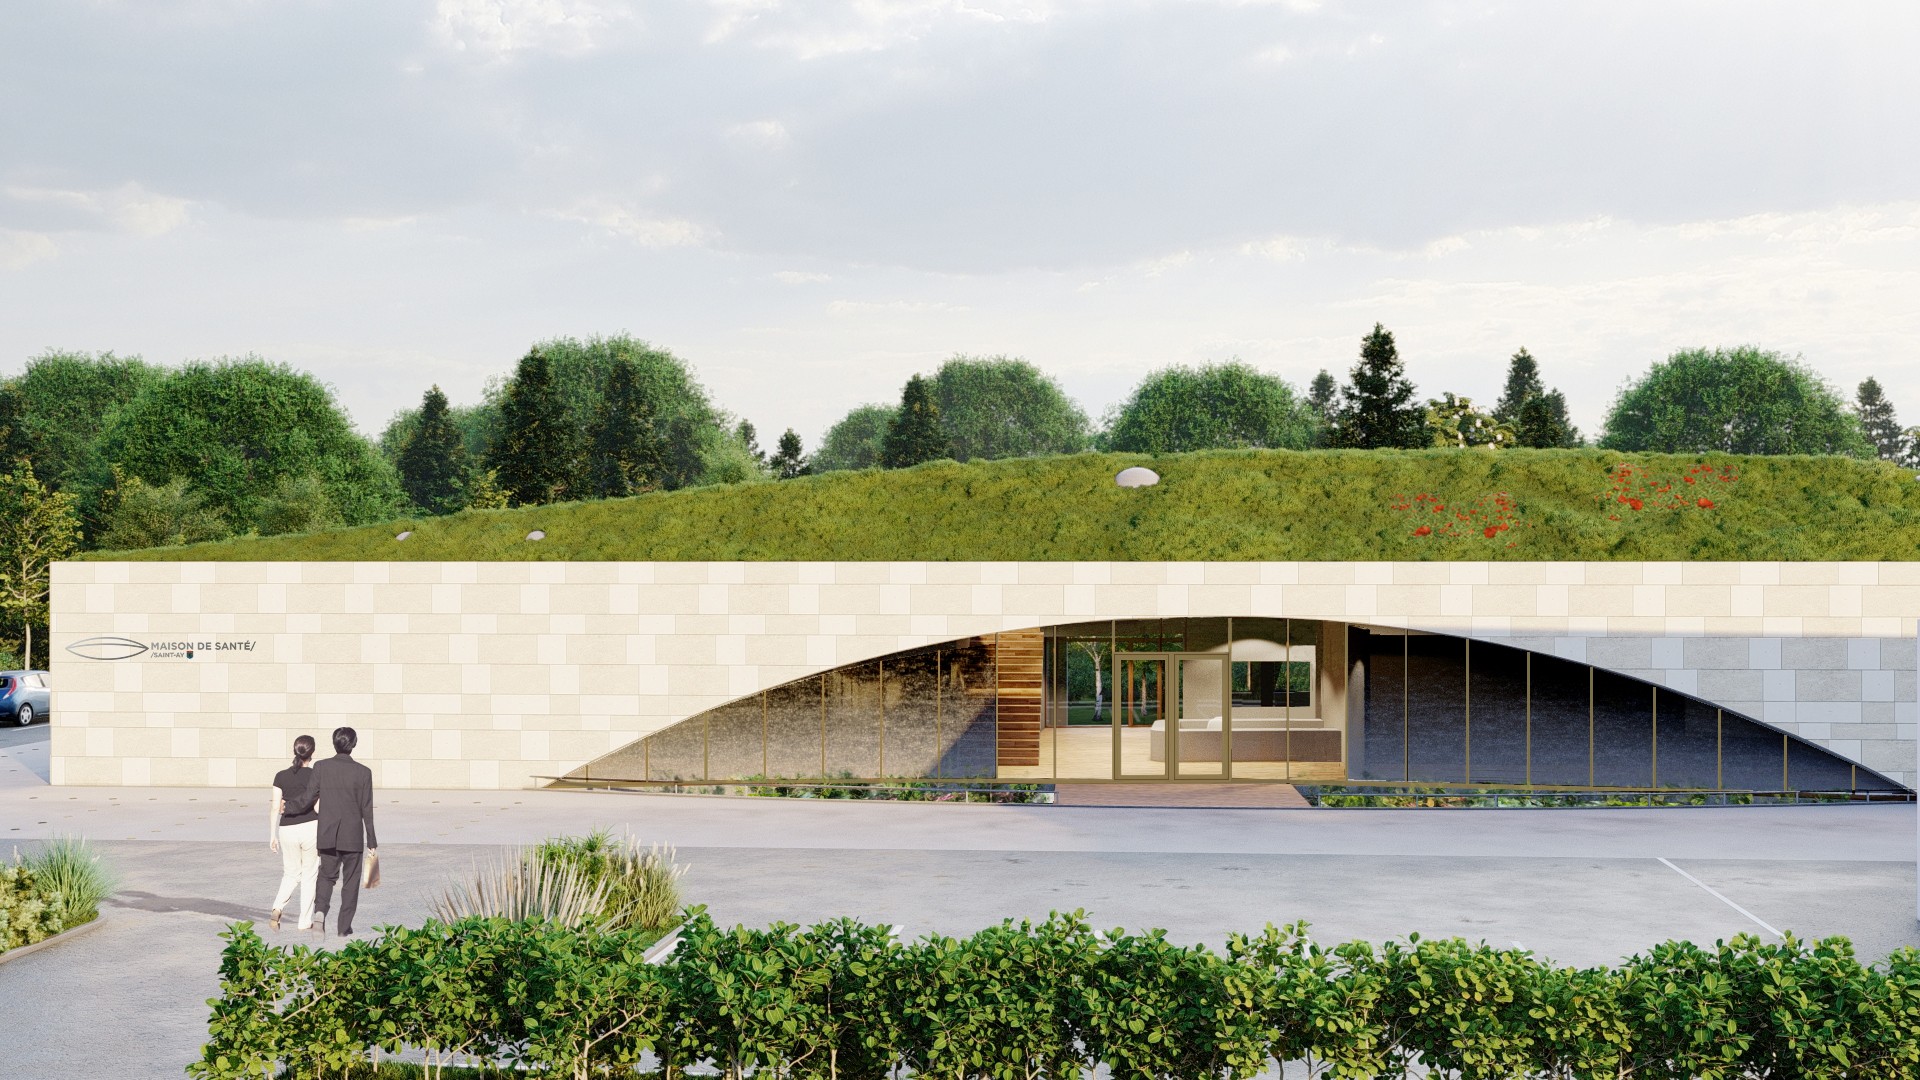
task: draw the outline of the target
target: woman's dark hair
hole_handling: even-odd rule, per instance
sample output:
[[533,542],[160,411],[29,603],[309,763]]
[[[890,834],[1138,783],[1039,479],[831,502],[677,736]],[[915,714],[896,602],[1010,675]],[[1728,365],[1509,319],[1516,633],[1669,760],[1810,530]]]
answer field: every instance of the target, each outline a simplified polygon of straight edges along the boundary
[[294,767],[299,767],[312,758],[315,750],[315,739],[309,735],[301,735],[294,740],[293,749],[294,756],[293,761]]
[[341,727],[334,730],[332,737],[333,746],[338,754],[351,754],[357,743],[357,735],[352,727]]

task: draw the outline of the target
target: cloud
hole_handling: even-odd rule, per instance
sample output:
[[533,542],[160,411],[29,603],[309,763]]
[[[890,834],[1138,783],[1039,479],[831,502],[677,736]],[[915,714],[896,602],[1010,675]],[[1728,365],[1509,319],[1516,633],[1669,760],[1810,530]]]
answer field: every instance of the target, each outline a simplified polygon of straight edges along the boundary
[[640,247],[654,249],[703,246],[715,239],[712,230],[695,222],[679,218],[658,216],[629,207],[601,204],[567,211],[554,212],[550,215],[560,220],[588,224],[629,241]]
[[940,301],[914,301],[904,300],[882,301],[857,301],[839,300],[828,303],[826,310],[831,316],[869,315],[879,313],[961,313],[969,311],[967,307]]
[[189,200],[149,192],[137,184],[129,183],[107,191],[85,191],[30,187],[7,187],[3,193],[10,200],[49,211],[70,228],[123,232],[142,237],[157,237],[172,231],[189,221]]
[[0,269],[11,270],[20,270],[37,262],[55,257],[58,253],[58,248],[50,237],[42,234],[14,230],[0,229]]
[[499,58],[518,52],[546,52],[577,56],[597,48],[612,31],[632,21],[631,12],[591,0],[438,0],[431,25],[438,39],[451,49]]
[[827,282],[832,280],[832,276],[826,273],[783,270],[773,273],[773,278],[783,284],[790,285],[801,285]]

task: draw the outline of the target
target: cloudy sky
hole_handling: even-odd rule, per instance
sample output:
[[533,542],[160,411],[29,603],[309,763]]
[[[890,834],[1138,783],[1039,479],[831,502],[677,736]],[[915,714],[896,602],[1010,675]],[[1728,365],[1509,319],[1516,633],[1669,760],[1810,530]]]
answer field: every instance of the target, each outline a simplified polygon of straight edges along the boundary
[[723,407],[771,432],[793,425],[810,443],[853,404],[896,397],[901,381],[955,353],[1022,355],[1054,374],[1096,417],[1154,367],[1239,357],[1302,384],[1323,366],[1342,376],[1374,321],[1388,325],[1421,392],[1496,397],[1507,355],[1524,344],[1592,432],[1622,380],[1679,347],[1752,343],[1801,355],[1847,392],[1869,373],[1887,383],[1908,424],[1920,419],[1920,3],[1750,0],[1482,2],[943,0],[618,2],[610,0],[23,0],[0,6],[0,373],[49,347],[136,353],[161,362],[253,352],[315,370],[370,433],[434,382],[468,402],[537,338],[627,331],[686,357]]

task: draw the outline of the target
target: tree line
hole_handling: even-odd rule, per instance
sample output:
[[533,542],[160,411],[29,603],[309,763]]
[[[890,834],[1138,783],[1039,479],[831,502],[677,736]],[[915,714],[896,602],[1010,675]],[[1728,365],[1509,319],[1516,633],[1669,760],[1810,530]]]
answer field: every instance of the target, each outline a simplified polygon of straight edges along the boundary
[[[811,454],[791,427],[766,452],[752,423],[718,408],[684,359],[628,335],[537,342],[472,405],[454,405],[436,385],[371,439],[358,433],[328,387],[310,374],[253,355],[163,366],[112,353],[44,352],[0,389],[0,604],[13,637],[0,636],[0,652],[30,659],[30,627],[45,627],[46,566],[80,549],[118,550],[297,532],[478,508],[534,505],[848,470],[1107,450],[1158,454],[1218,448],[1549,448],[1588,445],[1569,419],[1565,395],[1546,384],[1540,363],[1523,347],[1509,357],[1504,391],[1489,409],[1453,392],[1424,398],[1409,377],[1391,332],[1376,323],[1341,381],[1322,369],[1303,390],[1239,360],[1154,370],[1095,424],[1052,378],[1023,358],[958,356],[907,380],[894,403],[859,405],[834,424]],[[1920,467],[1920,429],[1904,428],[1877,380],[1861,382],[1851,404],[1800,360],[1752,347],[1676,352],[1621,388],[1597,445],[1622,450],[1874,456]]]

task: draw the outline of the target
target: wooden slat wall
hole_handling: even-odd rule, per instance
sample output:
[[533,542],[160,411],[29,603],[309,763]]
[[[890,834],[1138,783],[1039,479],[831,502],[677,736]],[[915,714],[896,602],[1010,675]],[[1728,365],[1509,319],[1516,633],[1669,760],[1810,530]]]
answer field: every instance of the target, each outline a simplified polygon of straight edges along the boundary
[[1042,696],[1045,637],[1042,630],[1002,632],[997,635],[995,660],[997,676],[997,761],[999,765],[1038,766],[1043,712]]

